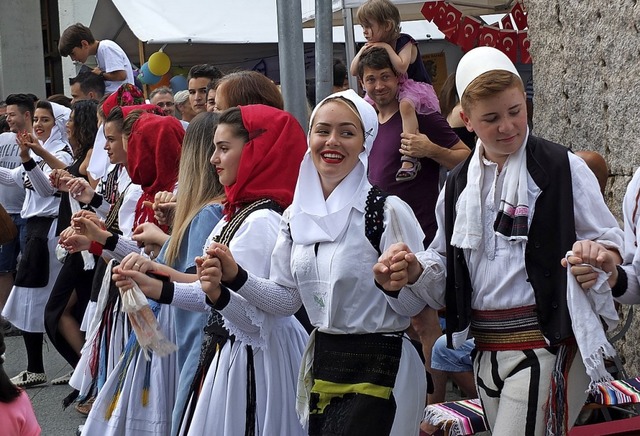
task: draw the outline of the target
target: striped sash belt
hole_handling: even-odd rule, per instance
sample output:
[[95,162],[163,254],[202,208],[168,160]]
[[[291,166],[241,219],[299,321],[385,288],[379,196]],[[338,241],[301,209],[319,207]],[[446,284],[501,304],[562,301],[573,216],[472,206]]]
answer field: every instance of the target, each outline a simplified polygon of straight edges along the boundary
[[476,310],[472,312],[471,332],[475,339],[476,349],[483,351],[523,350],[543,348],[548,346],[540,329],[534,305],[502,310],[488,310],[484,311]]

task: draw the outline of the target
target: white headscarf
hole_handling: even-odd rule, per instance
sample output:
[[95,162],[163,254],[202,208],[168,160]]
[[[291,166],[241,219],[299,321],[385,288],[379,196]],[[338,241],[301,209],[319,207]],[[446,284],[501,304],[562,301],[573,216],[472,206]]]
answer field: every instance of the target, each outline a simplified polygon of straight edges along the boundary
[[69,108],[53,102],[48,102],[51,104],[54,118],[54,125],[51,131],[49,138],[44,142],[43,147],[50,151],[48,146],[56,141],[61,141],[68,144],[68,136],[66,130],[66,124],[69,119],[71,111]]
[[[305,245],[321,242],[334,241],[343,233],[347,226],[352,207],[364,213],[366,197],[371,186],[368,181],[368,157],[378,132],[378,121],[376,113],[372,106],[360,97],[352,90],[347,90],[330,95],[317,105],[311,116],[312,123],[319,108],[329,99],[341,97],[350,101],[356,106],[364,128],[364,150],[358,155],[359,161],[350,173],[343,179],[326,200],[323,193],[319,175],[311,157],[310,149],[307,150],[302,162],[291,208],[290,219],[291,236],[295,243]],[[308,140],[312,130],[311,126],[309,130]]]

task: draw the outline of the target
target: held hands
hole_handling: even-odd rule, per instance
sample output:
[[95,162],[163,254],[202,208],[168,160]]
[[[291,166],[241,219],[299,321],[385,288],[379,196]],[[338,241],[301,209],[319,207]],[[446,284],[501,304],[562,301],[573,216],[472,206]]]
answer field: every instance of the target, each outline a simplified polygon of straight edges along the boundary
[[206,256],[196,258],[198,277],[201,282],[203,290],[212,302],[216,302],[220,295],[220,284],[222,281],[229,282],[233,281],[236,277],[238,273],[238,266],[228,247],[222,244],[216,243],[212,243],[210,247],[206,250]]
[[165,241],[169,239],[169,236],[165,233],[156,225],[152,223],[144,223],[136,227],[133,234],[132,239],[137,242],[139,247],[144,247],[145,254],[149,255],[152,259],[156,257]]
[[77,234],[76,233],[73,227],[69,227],[61,232],[59,239],[59,244],[69,253],[76,253],[85,250],[89,250],[91,241],[85,236]]
[[136,253],[131,253],[124,258],[121,264],[114,268],[112,278],[118,288],[124,290],[128,290],[132,288],[134,283],[138,285],[142,292],[148,297],[156,300],[160,298],[162,291],[162,281],[148,276],[147,272],[157,271],[160,266],[146,257]]
[[160,225],[173,225],[176,203],[176,197],[173,192],[161,191],[156,194],[153,202],[150,206],[154,211],[154,216]]
[[67,171],[62,169],[54,169],[49,176],[49,180],[52,186],[60,191],[65,192],[69,192],[65,182],[61,181],[63,177],[69,179],[74,177]]
[[80,177],[65,176],[60,177],[60,183],[59,190],[69,192],[70,196],[83,203],[88,204],[90,203],[95,193],[94,189],[91,186],[88,181]]
[[221,294],[221,290],[220,285],[222,277],[221,263],[219,259],[214,257],[206,256],[196,258],[196,264],[197,274],[203,291],[214,304],[219,298]]
[[[614,286],[617,280],[618,274],[616,266],[620,264],[622,260],[619,254],[615,251],[610,250],[598,243],[590,240],[575,241],[572,248],[573,256],[568,256],[568,262],[571,266],[571,272],[584,290],[590,289],[597,282],[598,273],[593,270],[593,266],[611,274],[608,280],[610,287]],[[568,267],[567,259],[562,259],[561,262],[564,267]]]
[[373,266],[374,278],[386,291],[395,292],[399,292],[405,285],[414,283],[419,278],[422,273],[423,269],[416,257],[405,243],[395,243],[381,255],[377,263]]
[[104,244],[110,235],[110,234],[106,229],[104,223],[97,217],[95,213],[84,210],[82,210],[75,214],[74,214],[71,220],[71,225],[76,233],[76,234],[85,236],[91,241],[96,241]]

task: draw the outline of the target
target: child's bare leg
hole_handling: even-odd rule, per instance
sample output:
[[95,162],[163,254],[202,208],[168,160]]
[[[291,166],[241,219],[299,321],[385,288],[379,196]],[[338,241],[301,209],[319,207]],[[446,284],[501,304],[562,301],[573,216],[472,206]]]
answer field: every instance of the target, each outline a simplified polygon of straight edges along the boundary
[[[415,134],[419,129],[418,120],[413,103],[407,99],[402,99],[399,103],[400,112],[402,120],[403,129],[403,133]],[[401,181],[408,181],[414,179],[419,168],[417,159],[409,156],[403,156],[401,162],[402,166],[396,175],[396,180]]]

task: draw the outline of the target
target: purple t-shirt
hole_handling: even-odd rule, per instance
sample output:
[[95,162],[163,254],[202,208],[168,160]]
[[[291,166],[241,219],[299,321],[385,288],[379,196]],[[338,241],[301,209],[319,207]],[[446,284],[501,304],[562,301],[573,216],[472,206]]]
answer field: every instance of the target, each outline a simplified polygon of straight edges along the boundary
[[[380,123],[378,133],[369,156],[369,179],[371,183],[386,192],[397,196],[406,202],[413,210],[425,234],[425,247],[431,242],[435,235],[437,227],[435,216],[435,206],[438,195],[439,164],[430,158],[420,158],[421,168],[414,180],[399,182],[395,180],[396,174],[401,165],[400,141],[402,130],[402,120],[399,111],[384,123]],[[445,148],[450,148],[460,141],[440,112],[427,115],[418,114],[419,129],[421,133],[426,134],[431,141]]]

